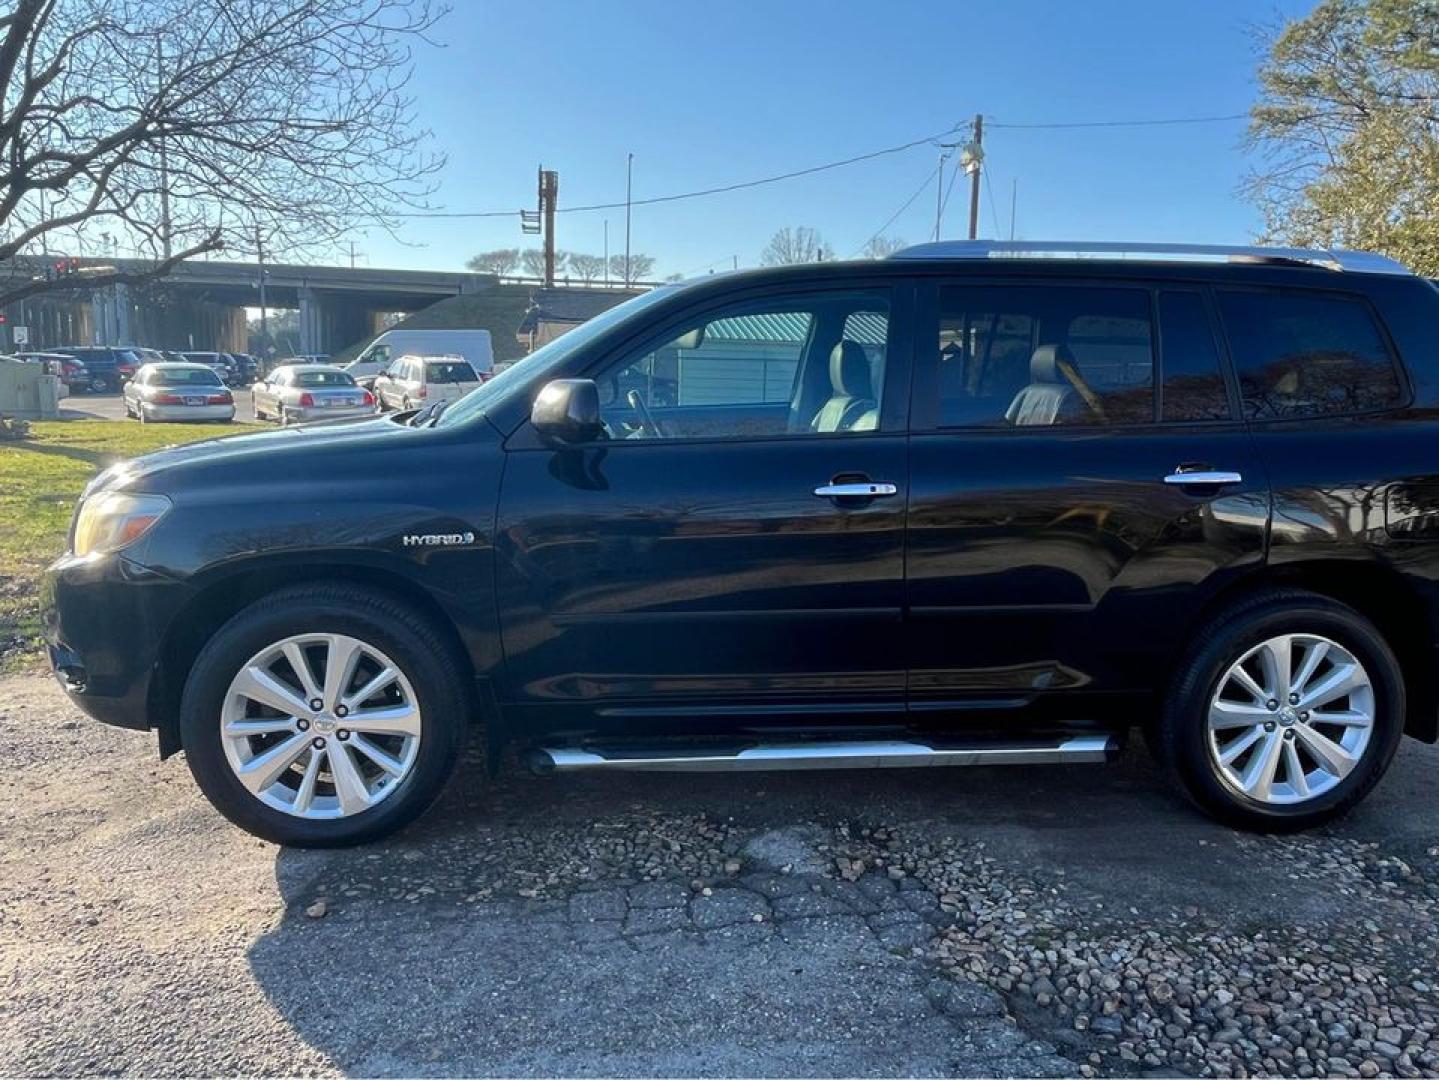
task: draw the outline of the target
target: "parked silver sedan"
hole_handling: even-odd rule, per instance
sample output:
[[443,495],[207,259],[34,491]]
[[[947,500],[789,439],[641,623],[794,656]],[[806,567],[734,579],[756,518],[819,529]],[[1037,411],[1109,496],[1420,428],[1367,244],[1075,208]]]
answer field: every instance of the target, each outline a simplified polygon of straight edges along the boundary
[[163,362],[142,365],[124,387],[122,397],[126,415],[142,422],[173,421],[232,421],[236,412],[232,393],[212,369],[203,364]]
[[283,425],[311,420],[334,419],[373,414],[375,398],[369,391],[359,387],[348,373],[335,366],[312,364],[279,366],[251,387],[255,419],[277,419]]

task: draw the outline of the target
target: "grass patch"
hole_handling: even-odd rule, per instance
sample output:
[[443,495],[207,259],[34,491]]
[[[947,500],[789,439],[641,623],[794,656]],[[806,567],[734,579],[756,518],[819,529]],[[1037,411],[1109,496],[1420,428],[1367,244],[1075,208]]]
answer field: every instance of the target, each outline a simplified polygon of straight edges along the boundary
[[75,501],[90,478],[108,465],[171,445],[236,433],[235,425],[193,424],[142,425],[133,421],[34,421],[30,440],[0,442],[0,674],[30,666],[41,647],[37,582],[43,568],[63,553]]

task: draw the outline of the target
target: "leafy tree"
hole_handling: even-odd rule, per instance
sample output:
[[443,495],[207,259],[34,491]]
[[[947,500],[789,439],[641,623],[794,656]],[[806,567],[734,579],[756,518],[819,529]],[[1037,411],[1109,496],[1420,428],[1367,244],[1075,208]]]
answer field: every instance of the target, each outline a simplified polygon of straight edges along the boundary
[[873,236],[865,245],[861,253],[864,258],[878,259],[887,257],[904,248],[908,245],[903,239],[881,236]]
[[466,262],[467,269],[482,273],[491,273],[504,276],[513,274],[520,262],[520,251],[516,248],[503,248],[479,253]]
[[1439,4],[1431,0],[1325,0],[1309,15],[1275,32],[1259,72],[1261,95],[1251,112],[1250,136],[1264,163],[1250,178],[1249,190],[1266,218],[1266,238],[1301,245],[1354,247],[1385,253],[1428,275],[1439,275]]
[[[402,210],[423,205],[443,158],[423,152],[426,139],[406,90],[413,45],[424,39],[438,15],[425,0],[12,0],[0,7],[0,268],[0,305],[58,288],[144,282],[161,277],[186,258],[224,248],[252,251],[260,234],[270,257],[336,244],[345,232],[369,225],[393,229]],[[106,259],[53,282],[34,272],[44,252],[107,255],[116,246],[139,252],[145,264],[118,269]]]
[[638,253],[632,253],[629,257],[628,275],[626,271],[626,257],[622,254],[610,256],[609,273],[611,280],[627,284],[648,279],[654,271],[655,261],[653,257]]
[[571,253],[568,259],[568,266],[573,275],[584,282],[591,282],[602,277],[606,266],[605,260],[602,256],[580,253]]
[[784,227],[775,233],[761,254],[761,265],[770,266],[832,260],[835,253],[814,228],[802,227]]

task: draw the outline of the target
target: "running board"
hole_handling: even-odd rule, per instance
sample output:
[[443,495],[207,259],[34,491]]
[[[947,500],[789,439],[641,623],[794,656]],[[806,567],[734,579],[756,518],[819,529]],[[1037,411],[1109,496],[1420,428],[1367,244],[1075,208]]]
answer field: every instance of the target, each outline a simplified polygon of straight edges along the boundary
[[863,741],[768,744],[727,751],[708,751],[690,747],[676,750],[621,748],[534,748],[525,755],[527,765],[537,773],[602,769],[657,771],[741,771],[952,766],[997,764],[1011,765],[1087,764],[1107,762],[1117,753],[1118,743],[1113,736],[1100,734],[1068,737],[1061,740],[1014,743],[929,744],[916,741]]

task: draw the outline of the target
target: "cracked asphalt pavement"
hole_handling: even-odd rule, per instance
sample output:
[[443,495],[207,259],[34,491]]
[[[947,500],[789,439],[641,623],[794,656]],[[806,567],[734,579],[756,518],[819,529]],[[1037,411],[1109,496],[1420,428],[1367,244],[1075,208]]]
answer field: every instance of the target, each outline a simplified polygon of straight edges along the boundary
[[284,851],[234,830],[205,805],[181,760],[156,761],[153,737],[107,729],[81,716],[46,677],[0,679],[0,765],[9,782],[0,820],[0,1074],[608,1075],[681,1076],[1434,1075],[1439,1072],[1438,811],[1433,794],[1439,750],[1408,742],[1379,790],[1343,824],[1297,838],[1246,836],[1209,823],[1171,793],[1137,745],[1115,766],[766,774],[527,777],[511,763],[498,781],[463,775],[419,825],[377,846],[338,852]]

